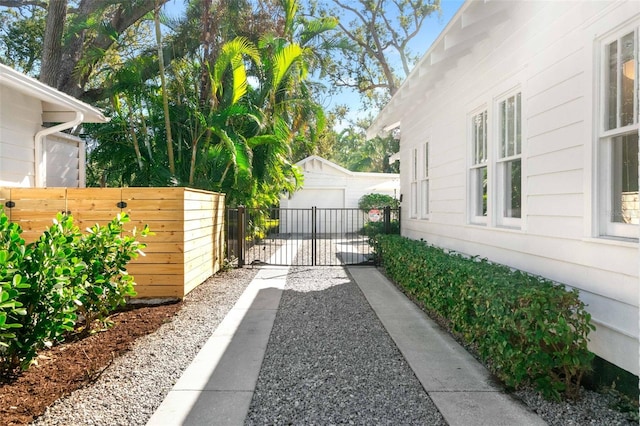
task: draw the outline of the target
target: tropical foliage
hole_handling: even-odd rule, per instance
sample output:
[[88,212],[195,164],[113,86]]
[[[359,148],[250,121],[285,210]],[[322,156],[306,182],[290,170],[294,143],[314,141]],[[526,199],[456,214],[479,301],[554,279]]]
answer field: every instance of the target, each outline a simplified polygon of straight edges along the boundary
[[[252,206],[275,204],[283,191],[294,191],[300,183],[300,176],[292,162],[294,146],[313,140],[324,125],[323,109],[312,100],[309,76],[318,65],[319,35],[334,28],[336,21],[329,18],[302,22],[297,15],[297,3],[293,0],[282,0],[278,4],[281,15],[281,26],[258,36],[249,34],[218,43],[219,38],[224,38],[226,29],[219,27],[215,53],[209,50],[205,59],[195,52],[173,60],[167,70],[165,91],[157,79],[144,80],[139,71],[145,67],[138,64],[148,59],[133,60],[126,66],[114,71],[111,78],[123,89],[114,91],[109,109],[113,119],[108,125],[93,126],[90,135],[95,144],[90,156],[89,176],[93,184],[112,185],[181,185],[225,192],[230,203]],[[168,109],[162,104],[168,98]]]
[[399,200],[385,194],[373,193],[369,193],[371,194],[366,194],[361,197],[358,202],[358,206],[361,211],[367,212],[373,209],[383,209],[387,207],[394,209],[397,209],[399,206]]
[[333,151],[330,159],[350,170],[362,172],[374,172],[395,173],[399,173],[399,163],[390,161],[390,156],[399,151],[399,140],[392,134],[382,137],[378,137],[367,139],[365,135],[366,129],[370,125],[371,120],[360,120],[338,134],[333,145]]
[[[355,171],[397,171],[397,165],[387,163],[389,155],[396,151],[397,141],[390,137],[365,141],[363,130],[367,122],[355,123],[341,133],[333,129],[346,114],[343,106],[326,115],[322,101],[328,88],[317,82],[330,76],[333,87],[340,87],[336,74],[349,75],[349,68],[337,66],[342,59],[364,72],[373,67],[359,65],[352,54],[384,68],[389,62],[388,51],[375,59],[354,34],[372,30],[370,25],[339,22],[327,8],[304,1],[305,11],[300,0],[183,0],[184,13],[176,18],[163,15],[168,0],[99,1],[79,0],[36,1],[2,0],[0,11],[0,60],[65,92],[101,107],[111,118],[111,123],[85,127],[89,154],[88,184],[99,186],[154,186],[179,185],[226,192],[230,203],[252,206],[276,204],[281,193],[296,190],[301,178],[292,164],[308,155],[319,154]],[[382,2],[366,6],[364,20],[385,24],[376,34],[389,42],[393,38],[408,40],[439,3],[428,1],[425,7],[403,0],[398,22],[382,19],[392,5]],[[411,65],[412,58],[402,41],[398,47],[403,69]],[[335,1],[336,13],[353,6]],[[363,93],[370,89],[358,85]]]

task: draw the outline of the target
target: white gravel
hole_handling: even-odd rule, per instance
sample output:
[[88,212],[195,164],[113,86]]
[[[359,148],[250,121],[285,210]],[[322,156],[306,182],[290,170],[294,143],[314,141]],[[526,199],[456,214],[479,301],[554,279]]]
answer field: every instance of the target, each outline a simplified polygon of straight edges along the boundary
[[257,273],[257,269],[236,269],[214,276],[188,294],[182,308],[171,322],[163,325],[156,333],[138,339],[133,350],[116,359],[96,382],[58,401],[32,424],[38,425],[63,425],[67,426],[96,425],[112,426],[121,425],[145,425],[148,420],[192,360]]
[[[360,292],[341,267],[294,267],[290,271],[246,424],[419,424],[436,425],[445,423]],[[173,321],[164,325],[155,333],[138,340],[132,351],[115,360],[96,382],[60,400],[33,424],[74,426],[87,425],[144,425],[200,349],[258,271],[249,268],[229,271],[215,276],[189,294]],[[582,401],[553,403],[544,400],[530,390],[515,393],[552,426],[579,425],[636,425],[628,416],[608,408],[614,402],[609,396],[587,391]]]
[[411,424],[446,425],[444,420],[371,308],[356,284],[351,281],[342,267],[299,267],[291,269],[272,331],[257,385],[245,425],[280,424],[372,424],[407,425]]

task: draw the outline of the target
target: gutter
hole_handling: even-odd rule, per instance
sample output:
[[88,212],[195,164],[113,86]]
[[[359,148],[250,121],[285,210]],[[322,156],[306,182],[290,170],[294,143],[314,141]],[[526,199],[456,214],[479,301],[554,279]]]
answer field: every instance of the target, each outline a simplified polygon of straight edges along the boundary
[[75,118],[69,122],[61,123],[52,127],[42,129],[36,133],[34,137],[35,147],[35,187],[46,187],[46,180],[45,176],[42,176],[42,165],[45,159],[43,156],[43,141],[46,136],[55,133],[75,127],[83,121],[84,117],[83,113],[79,111],[75,111]]

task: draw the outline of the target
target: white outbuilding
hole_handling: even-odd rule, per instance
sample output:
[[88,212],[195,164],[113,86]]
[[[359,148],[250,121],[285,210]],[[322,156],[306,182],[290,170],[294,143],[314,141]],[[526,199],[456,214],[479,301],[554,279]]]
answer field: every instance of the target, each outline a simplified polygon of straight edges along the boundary
[[318,232],[346,232],[355,232],[363,225],[359,215],[353,211],[358,208],[358,202],[363,195],[374,193],[387,195],[395,198],[399,196],[400,183],[399,174],[387,173],[353,172],[319,156],[312,155],[296,163],[304,176],[303,187],[294,193],[282,197],[280,201],[280,209],[291,210],[286,220],[281,216],[281,232],[295,232],[295,230],[308,230],[311,226],[300,222],[307,221],[309,216],[305,214],[296,215],[293,210],[309,209],[313,207],[322,209],[317,220],[318,226]]
[[399,126],[403,218],[401,234],[468,255],[478,256],[560,282],[579,290],[597,328],[590,336],[590,349],[598,356],[637,376],[639,372],[639,247],[640,209],[638,199],[639,69],[640,3],[636,0],[606,1],[466,1],[369,128],[369,137]]
[[393,197],[399,196],[400,183],[399,174],[385,173],[353,172],[319,156],[312,155],[296,163],[303,173],[304,178],[303,187],[294,193],[282,198],[280,204],[280,208],[308,208],[312,207],[327,208],[358,208],[358,202],[363,195],[374,193],[384,194]]

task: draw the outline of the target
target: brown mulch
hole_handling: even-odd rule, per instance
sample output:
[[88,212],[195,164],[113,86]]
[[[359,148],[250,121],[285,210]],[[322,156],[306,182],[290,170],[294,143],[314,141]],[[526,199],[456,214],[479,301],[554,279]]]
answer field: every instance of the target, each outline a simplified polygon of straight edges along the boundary
[[9,383],[0,383],[0,425],[25,425],[44,413],[45,409],[58,399],[98,379],[102,373],[112,362],[114,358],[131,349],[134,342],[137,338],[154,332],[164,323],[168,322],[181,307],[181,303],[168,305],[141,307],[114,314],[111,318],[114,324],[111,328],[96,333],[84,339],[62,344],[39,354],[36,364]]

